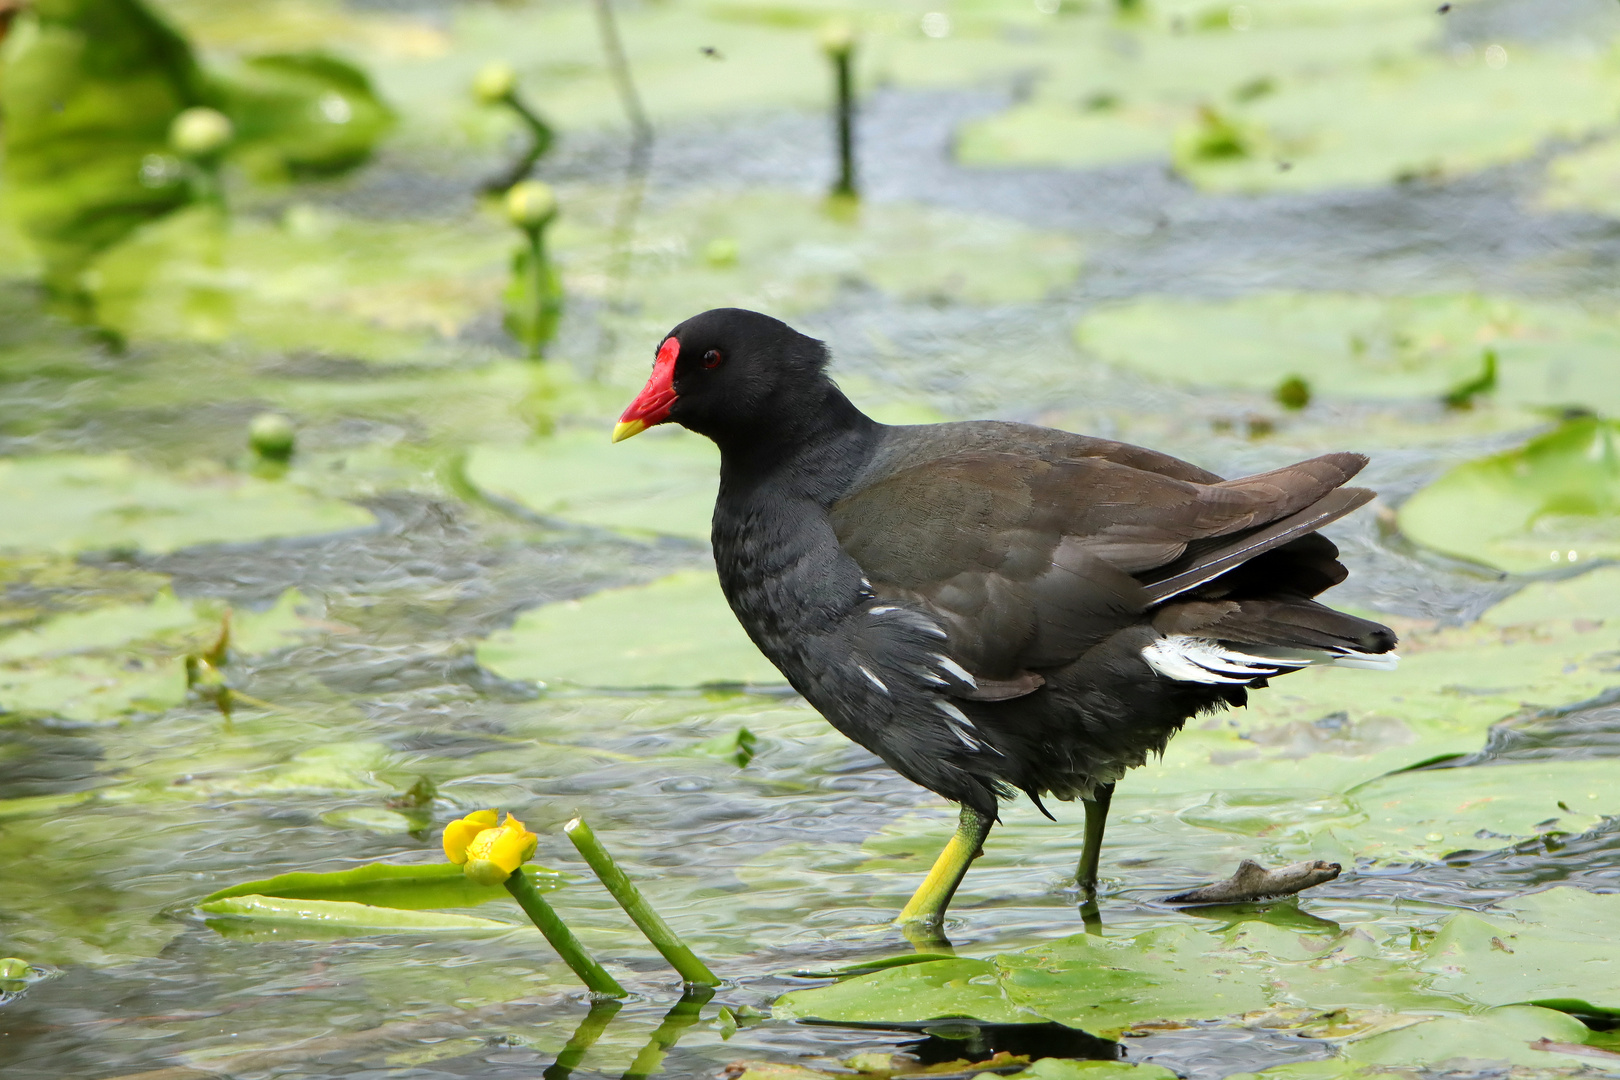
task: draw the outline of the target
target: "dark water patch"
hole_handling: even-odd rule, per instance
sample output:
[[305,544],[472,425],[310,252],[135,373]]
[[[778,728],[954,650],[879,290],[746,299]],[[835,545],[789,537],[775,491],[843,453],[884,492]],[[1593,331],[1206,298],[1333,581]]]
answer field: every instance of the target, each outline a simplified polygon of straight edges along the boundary
[[1454,768],[1516,762],[1620,757],[1620,687],[1591,700],[1555,709],[1539,710],[1491,726],[1484,748],[1475,753],[1442,760],[1422,767],[1427,768]]
[[[649,580],[680,567],[702,564],[703,558],[688,545],[667,545],[593,533],[588,538],[566,533],[545,535],[476,520],[465,506],[398,492],[366,501],[380,521],[376,531],[300,541],[196,548],[164,556],[137,557],[133,565],[170,575],[178,595],[213,597],[248,605],[269,603],[290,587],[325,597],[330,616],[365,627],[379,643],[420,640],[424,636],[479,636],[511,620],[520,610],[559,600],[576,598],[600,588]],[[396,606],[379,605],[385,596],[402,598]]]
[[89,735],[70,735],[45,730],[35,725],[0,727],[0,800],[68,793],[90,789],[105,781],[99,763],[106,757],[103,748]]

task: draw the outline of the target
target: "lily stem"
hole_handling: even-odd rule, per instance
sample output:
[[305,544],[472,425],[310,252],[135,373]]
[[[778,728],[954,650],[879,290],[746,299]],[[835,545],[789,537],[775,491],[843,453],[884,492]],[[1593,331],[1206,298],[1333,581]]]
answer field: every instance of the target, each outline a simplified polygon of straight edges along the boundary
[[520,867],[505,880],[505,887],[563,960],[592,992],[620,997],[627,996],[627,991],[593,959],[563,921],[541,895]]
[[576,818],[563,827],[565,833],[602,883],[641,931],[687,983],[713,986],[721,982],[650,906],[628,877],[617,865],[582,818]]

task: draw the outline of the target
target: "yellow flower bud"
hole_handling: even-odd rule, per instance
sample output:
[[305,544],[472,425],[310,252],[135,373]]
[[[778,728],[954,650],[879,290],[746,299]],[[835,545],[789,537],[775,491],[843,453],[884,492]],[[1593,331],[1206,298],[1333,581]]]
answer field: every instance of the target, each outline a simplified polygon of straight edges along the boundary
[[468,862],[468,847],[478,834],[496,827],[499,813],[495,810],[483,810],[474,812],[461,819],[448,823],[443,832],[443,847],[449,861],[459,865]]
[[499,884],[533,855],[538,843],[537,835],[528,831],[520,820],[508,813],[504,823],[496,825],[497,811],[478,811],[447,825],[444,832],[444,848],[451,862],[461,864],[467,877],[476,882],[488,885]]
[[484,104],[495,104],[510,96],[516,88],[516,74],[511,65],[502,61],[493,61],[482,67],[476,76],[473,85],[475,97]]
[[556,196],[550,186],[540,181],[524,180],[514,185],[508,192],[506,198],[506,208],[509,219],[518,227],[527,230],[537,229],[545,225],[557,212]]
[[856,37],[855,28],[845,19],[833,19],[823,25],[818,35],[820,44],[824,52],[833,57],[846,56],[854,50]]
[[232,123],[223,113],[211,108],[198,106],[183,110],[172,121],[169,132],[169,143],[180,153],[189,157],[208,157],[221,151],[234,135]]

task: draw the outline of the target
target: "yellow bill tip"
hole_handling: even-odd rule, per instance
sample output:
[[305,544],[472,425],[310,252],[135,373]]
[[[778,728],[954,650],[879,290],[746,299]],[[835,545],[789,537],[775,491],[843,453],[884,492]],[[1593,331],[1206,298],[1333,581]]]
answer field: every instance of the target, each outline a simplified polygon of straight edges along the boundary
[[634,436],[646,429],[647,425],[642,420],[633,420],[618,422],[614,429],[611,442],[616,443]]

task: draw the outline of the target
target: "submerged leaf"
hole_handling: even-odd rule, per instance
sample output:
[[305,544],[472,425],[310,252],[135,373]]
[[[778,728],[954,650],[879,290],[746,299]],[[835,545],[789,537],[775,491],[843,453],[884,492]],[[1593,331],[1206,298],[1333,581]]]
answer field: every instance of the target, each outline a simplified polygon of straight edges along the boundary
[[[501,885],[480,885],[467,878],[460,866],[449,863],[401,864],[370,863],[350,870],[330,872],[294,872],[221,889],[205,897],[201,903],[248,895],[309,900],[345,900],[379,907],[415,910],[433,908],[474,906],[508,895]],[[523,872],[540,889],[560,888],[562,876],[537,865],[524,866]]]
[[347,901],[304,899],[288,899],[249,894],[202,902],[197,906],[204,914],[220,918],[252,920],[311,928],[363,932],[424,932],[457,931],[505,932],[515,928],[513,924],[469,916],[377,906]]
[[1400,528],[1414,541],[1450,554],[1515,572],[1543,570],[1580,561],[1620,557],[1620,423],[1588,417],[1572,420],[1516,449],[1460,465],[1409,499],[1399,510]]

